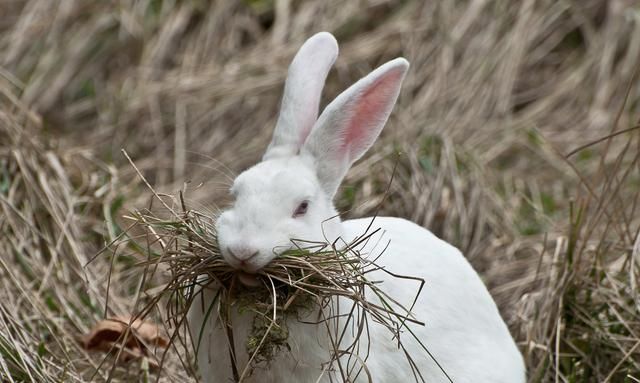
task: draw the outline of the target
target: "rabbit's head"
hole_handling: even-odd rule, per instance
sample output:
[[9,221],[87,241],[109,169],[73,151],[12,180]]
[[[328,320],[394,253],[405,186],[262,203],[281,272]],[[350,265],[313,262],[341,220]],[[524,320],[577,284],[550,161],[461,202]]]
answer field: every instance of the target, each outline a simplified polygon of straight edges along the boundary
[[329,33],[321,32],[308,39],[300,49],[289,68],[280,113],[272,140],[261,162],[240,174],[234,181],[231,192],[235,199],[232,207],[221,214],[217,222],[218,240],[223,257],[232,266],[247,273],[255,273],[284,251],[293,247],[293,240],[333,242],[341,235],[341,223],[332,202],[336,190],[351,164],[363,155],[376,139],[387,120],[398,96],[401,84],[409,65],[405,59],[397,58],[381,66],[346,90],[327,106],[318,119],[318,111],[321,92],[327,75],[338,54],[336,39]]

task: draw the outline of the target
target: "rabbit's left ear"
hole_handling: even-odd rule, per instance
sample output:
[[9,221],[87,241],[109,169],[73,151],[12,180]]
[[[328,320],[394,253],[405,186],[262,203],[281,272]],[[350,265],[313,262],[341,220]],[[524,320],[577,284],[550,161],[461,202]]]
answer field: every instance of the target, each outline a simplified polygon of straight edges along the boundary
[[281,108],[272,140],[262,160],[276,157],[297,155],[317,119],[321,94],[328,72],[338,56],[338,45],[334,37],[329,32],[320,32],[308,39],[302,46],[294,58],[289,68],[282,100]]
[[358,159],[371,147],[385,125],[399,94],[401,85],[410,64],[403,58],[397,58],[381,66],[343,92],[325,108],[311,132],[301,151],[301,155],[312,158],[319,180],[326,193],[332,197],[352,163]]

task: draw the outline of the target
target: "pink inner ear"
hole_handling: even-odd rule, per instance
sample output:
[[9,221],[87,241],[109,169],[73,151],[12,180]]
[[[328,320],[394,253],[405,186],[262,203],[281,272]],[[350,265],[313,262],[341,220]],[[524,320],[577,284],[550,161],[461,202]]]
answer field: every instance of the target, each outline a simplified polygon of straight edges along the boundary
[[383,126],[378,121],[386,115],[394,100],[393,93],[395,86],[400,80],[402,73],[401,71],[392,71],[377,79],[365,89],[352,106],[349,121],[346,126],[341,147],[341,154],[347,154],[353,157],[353,153],[358,153],[366,149],[378,135]]

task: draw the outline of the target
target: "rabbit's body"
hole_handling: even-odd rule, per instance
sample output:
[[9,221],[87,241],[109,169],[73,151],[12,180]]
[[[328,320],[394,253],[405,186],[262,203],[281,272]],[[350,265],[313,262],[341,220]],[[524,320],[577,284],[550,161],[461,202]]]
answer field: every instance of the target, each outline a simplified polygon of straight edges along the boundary
[[[379,217],[374,220],[372,229],[380,228],[360,251],[375,256],[389,243],[378,263],[393,273],[423,278],[427,282],[412,312],[427,326],[408,325],[455,383],[520,383],[525,381],[523,360],[489,293],[471,266],[456,248],[439,239],[427,230],[407,220],[388,217]],[[288,322],[290,351],[281,348],[279,355],[269,365],[256,369],[253,374],[243,381],[247,383],[280,382],[321,382],[340,381],[338,372],[322,371],[330,357],[326,328],[321,325],[301,323],[295,319]],[[398,347],[389,330],[377,323],[369,322],[371,349],[366,364],[374,382],[415,382],[405,354]],[[210,347],[200,352],[198,363],[204,382],[222,382],[233,381],[229,352],[225,346],[226,338],[216,319],[210,317],[210,322],[205,328],[202,344]],[[446,376],[408,332],[404,330],[401,340],[418,366],[426,382],[449,382]],[[408,308],[417,291],[418,283],[393,277],[381,270],[370,275],[370,279],[383,281],[382,287],[391,297],[401,297],[401,303]],[[245,343],[253,318],[250,313],[236,314],[232,320],[239,366],[245,366],[249,357],[245,350]],[[352,239],[363,234],[371,222],[370,218],[342,222],[344,240]],[[190,323],[193,329],[202,327],[203,312],[199,308],[192,311]],[[367,382],[367,375],[362,371],[357,382]],[[344,301],[343,311],[349,309],[352,303]],[[207,294],[211,300],[215,291],[209,290]],[[316,315],[309,315],[308,321],[313,321]]]
[[[398,58],[381,66],[343,92],[318,115],[319,100],[324,81],[338,53],[337,43],[329,33],[319,33],[308,40],[299,51],[289,69],[281,110],[272,140],[262,161],[239,175],[230,190],[235,199],[234,204],[217,218],[216,227],[221,254],[225,261],[238,270],[238,280],[255,288],[265,288],[256,274],[282,252],[293,247],[292,239],[346,243],[365,233],[371,218],[340,222],[332,201],[338,187],[349,167],[371,147],[389,117],[409,65],[405,59]],[[447,382],[443,369],[454,382],[524,383],[525,371],[522,358],[490,295],[477,274],[458,250],[421,227],[402,219],[378,217],[373,223],[372,230],[380,228],[360,251],[374,255],[388,245],[381,258],[376,262],[392,273],[423,278],[427,283],[412,311],[417,320],[425,322],[425,326],[409,324],[420,342],[405,331],[401,340],[427,382]],[[327,382],[333,373],[333,382],[339,382],[341,377],[333,371],[322,372],[330,358],[332,347],[324,324],[301,323],[294,318],[288,321],[290,351],[284,350],[264,369],[258,369],[243,382]],[[214,314],[203,324],[204,313],[213,302],[216,287],[204,289],[203,299],[198,298],[190,310],[189,323],[195,343],[201,342],[198,353],[199,372],[204,382],[213,383],[233,381],[228,337]],[[369,320],[369,333],[358,353],[364,359],[367,339],[371,341],[366,366],[374,382],[411,382],[415,379],[405,355],[386,327]],[[417,283],[379,271],[367,275],[372,279],[382,281],[381,289],[408,308],[417,292]],[[239,375],[248,361],[245,344],[253,320],[250,313],[230,313]],[[351,308],[352,302],[340,301],[342,314]],[[308,322],[319,321],[317,312],[308,314]],[[358,381],[368,381],[364,372],[358,376]],[[419,342],[427,347],[433,358],[425,352]]]

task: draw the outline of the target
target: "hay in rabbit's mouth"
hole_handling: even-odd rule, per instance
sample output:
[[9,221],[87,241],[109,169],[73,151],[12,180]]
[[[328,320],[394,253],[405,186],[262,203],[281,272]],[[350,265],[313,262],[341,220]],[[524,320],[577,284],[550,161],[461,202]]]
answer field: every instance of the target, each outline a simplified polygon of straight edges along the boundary
[[[202,306],[206,322],[215,315],[227,332],[229,345],[235,345],[231,311],[254,314],[252,329],[244,342],[249,360],[245,365],[237,365],[232,356],[232,373],[235,381],[241,382],[257,368],[268,367],[269,362],[289,348],[287,323],[314,313],[317,324],[326,328],[332,347],[328,352],[330,356],[324,369],[342,377],[343,381],[354,381],[357,375],[369,374],[366,365],[368,347],[359,344],[369,336],[368,326],[374,323],[386,327],[404,353],[417,381],[424,381],[415,362],[402,343],[403,333],[413,334],[407,323],[423,324],[410,313],[424,285],[423,279],[392,274],[375,263],[379,257],[362,254],[359,249],[376,234],[377,230],[368,230],[350,243],[323,243],[291,240],[291,249],[282,253],[252,276],[245,275],[232,267],[222,257],[218,245],[213,218],[196,210],[188,209],[181,193],[177,196],[160,195],[147,184],[162,208],[135,211],[125,217],[132,222],[118,240],[106,248],[114,248],[114,258],[127,247],[143,254],[146,260],[135,265],[144,273],[143,281],[147,303],[135,316],[142,318],[162,307],[161,314],[171,334],[171,346],[178,350],[179,355],[194,355],[201,346],[203,335],[202,329],[189,330],[186,318],[190,307],[195,304]],[[416,294],[410,307],[406,307],[384,292],[384,284],[369,278],[372,271],[386,272],[394,277],[416,281]],[[337,297],[352,304],[349,314],[337,309]],[[213,301],[203,301],[203,288],[216,292]],[[153,286],[150,281],[158,280],[158,273],[167,283]],[[357,335],[347,342],[343,335],[347,330]],[[187,368],[193,368],[188,357],[182,360]],[[199,335],[195,339],[187,340],[190,333]],[[230,356],[238,351],[229,346]]]
[[[184,336],[185,320],[186,313],[193,304],[203,305],[208,316],[217,315],[231,333],[234,329],[227,311],[231,308],[240,312],[248,311],[256,313],[251,332],[244,343],[251,361],[245,366],[234,366],[233,374],[239,382],[256,368],[265,366],[288,347],[287,339],[288,335],[287,322],[311,313],[321,313],[318,322],[329,329],[336,318],[326,313],[338,296],[352,301],[354,308],[350,319],[345,320],[342,326],[354,327],[361,336],[366,337],[365,327],[370,319],[385,326],[398,338],[406,322],[421,323],[411,315],[411,307],[403,307],[384,292],[380,283],[368,279],[369,272],[381,269],[372,261],[358,252],[359,245],[370,239],[376,232],[366,233],[351,244],[340,247],[325,243],[307,243],[303,247],[301,241],[292,241],[293,248],[279,255],[269,264],[251,276],[254,286],[240,281],[247,276],[230,266],[220,255],[212,218],[193,210],[184,210],[172,219],[160,218],[148,210],[135,212],[126,217],[133,222],[129,231],[131,239],[138,229],[142,229],[142,234],[137,235],[137,244],[143,237],[149,259],[136,265],[150,274],[160,269],[169,274],[169,282],[159,289],[149,291],[149,304],[137,315],[144,317],[161,302],[165,303],[167,323],[175,330],[172,340]],[[357,352],[357,343],[343,345],[336,337],[335,342],[340,351],[333,352],[332,361],[340,363],[339,356]],[[215,302],[203,302],[199,287],[214,288],[217,292]],[[333,367],[347,374],[364,373],[361,368],[355,367],[356,357],[349,366]],[[424,282],[418,278],[397,276],[416,280],[416,295]],[[200,347],[201,339],[192,339],[193,351]],[[183,346],[187,344],[183,338],[179,340]]]

